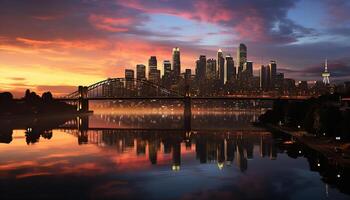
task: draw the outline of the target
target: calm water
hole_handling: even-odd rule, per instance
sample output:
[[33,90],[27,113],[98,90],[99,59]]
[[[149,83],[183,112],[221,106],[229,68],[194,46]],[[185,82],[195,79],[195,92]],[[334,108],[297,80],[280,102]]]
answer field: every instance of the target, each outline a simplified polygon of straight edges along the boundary
[[262,111],[257,110],[225,109],[216,108],[208,110],[201,108],[194,109],[189,129],[177,107],[160,107],[141,110],[125,108],[107,108],[102,106],[95,110],[94,114],[88,117],[56,119],[39,119],[28,122],[9,123],[1,129],[0,158],[0,199],[25,198],[76,199],[350,199],[349,178],[349,170],[328,161],[320,155],[287,138],[282,138],[260,128],[255,127],[250,123],[255,121]]

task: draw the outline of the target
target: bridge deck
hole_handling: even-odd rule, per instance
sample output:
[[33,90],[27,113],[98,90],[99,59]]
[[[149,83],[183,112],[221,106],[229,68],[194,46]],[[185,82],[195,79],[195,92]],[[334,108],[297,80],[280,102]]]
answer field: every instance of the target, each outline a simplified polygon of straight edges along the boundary
[[[287,97],[283,96],[279,97],[263,96],[264,97],[258,96],[220,96],[216,97],[190,97],[190,99],[195,100],[276,100],[280,99],[285,100],[305,100],[311,97],[307,96],[299,96]],[[90,101],[108,100],[183,100],[187,97],[89,97],[85,99]],[[79,99],[73,98],[60,98],[55,100],[64,101],[75,101]]]

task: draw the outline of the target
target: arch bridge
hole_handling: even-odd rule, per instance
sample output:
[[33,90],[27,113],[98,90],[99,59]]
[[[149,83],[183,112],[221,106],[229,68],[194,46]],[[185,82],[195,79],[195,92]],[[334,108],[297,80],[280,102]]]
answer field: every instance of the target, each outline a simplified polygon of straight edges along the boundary
[[110,78],[105,80],[98,82],[86,87],[79,86],[78,90],[62,98],[63,99],[77,99],[81,97],[91,99],[117,98],[150,98],[173,97],[184,97],[184,95],[172,90],[166,88],[155,83],[145,80],[132,79],[120,78]]
[[89,111],[88,101],[93,100],[127,100],[138,99],[142,100],[149,99],[163,99],[184,100],[185,114],[191,114],[191,99],[210,100],[270,100],[304,100],[311,97],[305,96],[278,96],[256,95],[238,95],[216,96],[210,96],[206,97],[198,96],[190,96],[188,90],[188,86],[186,91],[182,93],[164,87],[156,83],[145,80],[122,78],[111,78],[95,83],[89,86],[78,86],[78,90],[66,96],[55,99],[61,101],[75,102],[77,105],[77,110],[81,112],[85,112]]
[[135,99],[167,99],[184,100],[186,108],[186,102],[189,102],[186,94],[180,94],[180,93],[170,89],[168,89],[158,84],[145,80],[122,78],[110,78],[105,80],[95,83],[89,86],[78,86],[78,90],[68,95],[63,97],[57,98],[57,100],[62,101],[73,102],[77,104],[77,110],[81,112],[85,112],[89,111],[89,101],[94,100],[112,100]]

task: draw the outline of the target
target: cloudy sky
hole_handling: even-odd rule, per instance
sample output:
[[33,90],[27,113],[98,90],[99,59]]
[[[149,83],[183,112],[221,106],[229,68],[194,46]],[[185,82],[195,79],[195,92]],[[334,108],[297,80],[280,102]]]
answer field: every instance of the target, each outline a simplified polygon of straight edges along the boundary
[[20,94],[28,87],[39,92],[50,90],[57,94],[73,91],[77,85],[88,85],[105,78],[123,76],[124,68],[134,68],[137,63],[146,63],[150,55],[157,56],[159,65],[165,59],[170,59],[172,48],[178,46],[181,50],[182,69],[195,67],[195,61],[201,53],[214,58],[218,48],[222,48],[226,54],[236,55],[236,48],[239,43],[245,43],[248,47],[248,59],[254,62],[254,68],[257,70],[261,64],[266,64],[272,59],[278,61],[278,70],[285,73],[285,76],[301,80],[314,80],[321,79],[320,75],[325,57],[329,59],[332,81],[350,80],[350,0],[192,0],[28,0],[0,0],[0,89]]

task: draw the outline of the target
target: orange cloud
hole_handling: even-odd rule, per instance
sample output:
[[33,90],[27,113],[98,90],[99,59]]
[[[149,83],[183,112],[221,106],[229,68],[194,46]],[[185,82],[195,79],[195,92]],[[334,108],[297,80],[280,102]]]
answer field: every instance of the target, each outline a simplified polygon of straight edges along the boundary
[[102,15],[98,15],[92,14],[91,16],[90,14],[89,20],[95,28],[106,31],[113,32],[127,32],[129,29],[126,27],[134,23],[134,20],[131,18],[119,18],[107,17]]
[[[48,40],[23,37],[18,37],[12,40],[5,37],[0,38],[4,43],[0,44],[0,81],[2,86],[1,91],[10,91],[22,96],[24,90],[28,88],[38,92],[40,94],[48,89],[56,95],[63,95],[72,91],[72,89],[79,85],[89,85],[107,78],[120,77],[124,77],[124,69],[128,68],[135,69],[136,64],[142,63],[148,66],[148,60],[151,55],[157,56],[159,69],[162,70],[162,66],[163,60],[171,60],[171,52],[174,45],[167,41],[158,41],[148,40],[138,37],[124,35],[120,36],[106,38],[86,39],[82,40],[78,39],[54,39]],[[192,48],[182,48],[180,45],[182,69],[194,67],[194,61],[198,57]],[[106,24],[117,25],[127,25],[134,22],[132,20],[121,18],[109,18],[95,15],[93,18],[100,20]],[[8,77],[21,77],[23,80],[8,79]]]
[[45,48],[45,47],[49,48],[50,47],[54,49],[64,48],[65,49],[72,49],[89,50],[93,50],[105,48],[108,44],[106,41],[102,40],[71,40],[73,41],[59,39],[55,40],[36,40],[25,38],[18,37],[16,40],[17,41],[30,46],[38,48]]

